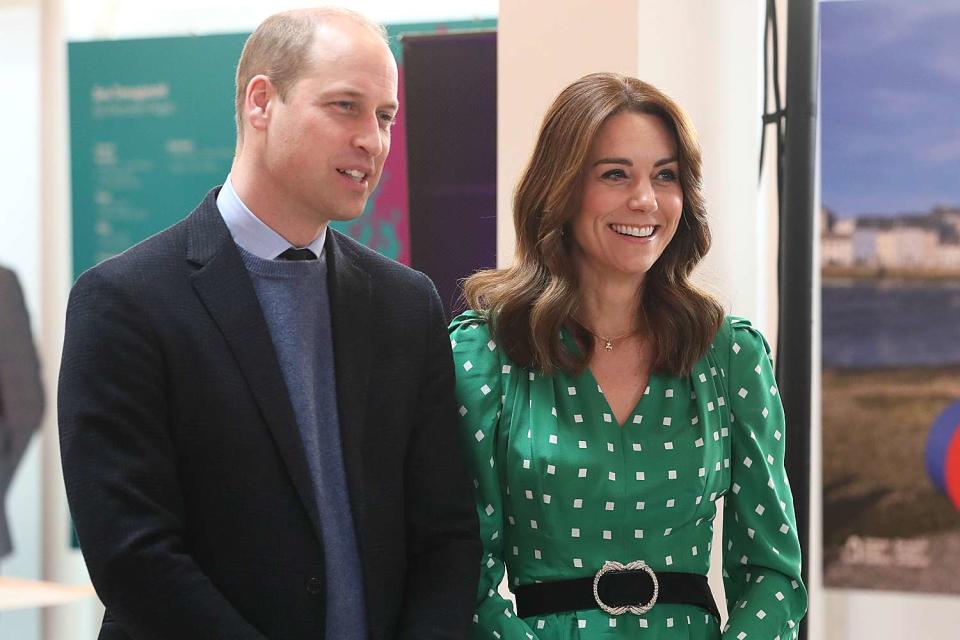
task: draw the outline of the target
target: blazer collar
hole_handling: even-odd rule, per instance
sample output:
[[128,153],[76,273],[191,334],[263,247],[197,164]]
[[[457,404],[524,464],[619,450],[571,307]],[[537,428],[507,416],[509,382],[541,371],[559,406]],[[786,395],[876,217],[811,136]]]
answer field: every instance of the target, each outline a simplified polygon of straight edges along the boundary
[[217,209],[215,188],[187,219],[187,259],[199,268],[190,276],[194,289],[224,336],[245,380],[276,443],[296,491],[320,540],[321,526],[312,482],[301,438],[272,340],[256,294],[241,257]]
[[209,192],[186,220],[187,230],[187,260],[198,266],[204,266],[223,250],[236,247],[217,207],[216,201],[221,187],[216,187]]
[[[254,289],[241,257],[217,208],[218,188],[211,191],[187,219],[187,259],[199,268],[191,277],[196,291],[224,335],[269,427],[295,487],[319,538],[321,526],[305,452],[271,337]],[[326,253],[341,443],[358,544],[361,550],[369,547],[363,466],[366,410],[370,400],[368,391],[372,352],[371,343],[374,324],[371,277],[362,264],[361,250],[355,242],[328,228],[324,248]]]
[[330,303],[341,444],[345,467],[358,544],[362,551],[367,545],[367,537],[370,533],[367,518],[364,485],[364,447],[366,410],[371,401],[368,391],[370,377],[375,310],[372,300],[372,283],[370,275],[362,266],[360,251],[355,242],[333,230],[328,228],[325,246],[328,268],[328,287]]

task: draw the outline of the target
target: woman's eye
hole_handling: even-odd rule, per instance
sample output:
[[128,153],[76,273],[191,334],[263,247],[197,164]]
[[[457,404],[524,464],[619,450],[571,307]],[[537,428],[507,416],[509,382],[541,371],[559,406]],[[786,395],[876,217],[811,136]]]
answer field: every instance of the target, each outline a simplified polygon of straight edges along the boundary
[[624,179],[627,177],[625,172],[621,169],[612,169],[603,173],[601,177],[604,179]]
[[660,171],[657,175],[658,179],[665,181],[675,181],[678,179],[675,171],[671,169],[667,169]]

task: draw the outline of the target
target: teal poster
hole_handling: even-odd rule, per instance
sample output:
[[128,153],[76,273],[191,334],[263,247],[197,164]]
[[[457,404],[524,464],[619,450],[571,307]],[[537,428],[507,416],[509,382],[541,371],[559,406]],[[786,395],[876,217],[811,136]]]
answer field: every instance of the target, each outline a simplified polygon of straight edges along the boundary
[[[234,105],[234,77],[236,65],[248,33],[69,43],[68,52],[69,76],[73,244],[74,276],[187,216],[210,189],[222,183],[230,168],[235,142]],[[331,225],[389,257],[410,264],[406,139],[403,104],[404,73],[400,38],[403,34],[494,28],[494,19],[444,23],[389,25],[390,44],[400,66],[400,111],[381,181],[362,216],[355,221]]]
[[73,227],[73,263],[75,275],[180,220],[193,209],[211,187],[221,184],[230,166],[234,148],[233,76],[231,72],[240,54],[246,35],[211,36],[74,43],[69,44],[71,168]]

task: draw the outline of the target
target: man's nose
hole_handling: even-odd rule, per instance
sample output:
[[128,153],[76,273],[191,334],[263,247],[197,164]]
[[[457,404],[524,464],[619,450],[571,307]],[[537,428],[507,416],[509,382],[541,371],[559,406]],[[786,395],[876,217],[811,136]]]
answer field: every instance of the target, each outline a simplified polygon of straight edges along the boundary
[[377,157],[384,151],[384,143],[383,132],[378,118],[375,113],[373,116],[363,118],[355,135],[354,139],[354,143],[357,147],[363,149],[370,157]]

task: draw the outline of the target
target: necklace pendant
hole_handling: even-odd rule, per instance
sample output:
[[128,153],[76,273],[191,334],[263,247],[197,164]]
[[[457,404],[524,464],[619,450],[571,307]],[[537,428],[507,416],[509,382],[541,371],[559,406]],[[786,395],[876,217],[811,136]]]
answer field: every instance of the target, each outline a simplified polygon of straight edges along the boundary
[[613,349],[613,344],[611,340],[605,340],[604,349],[607,351],[612,351]]

